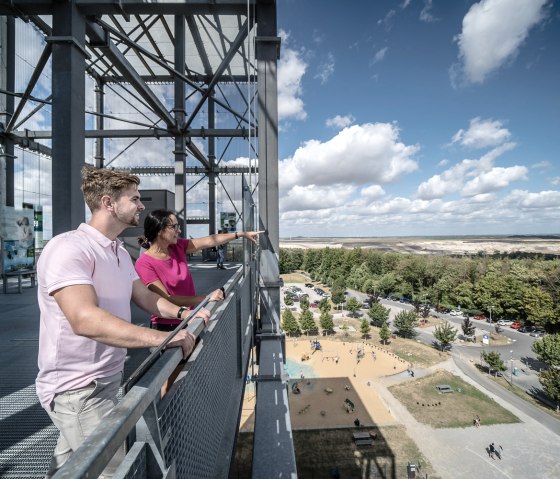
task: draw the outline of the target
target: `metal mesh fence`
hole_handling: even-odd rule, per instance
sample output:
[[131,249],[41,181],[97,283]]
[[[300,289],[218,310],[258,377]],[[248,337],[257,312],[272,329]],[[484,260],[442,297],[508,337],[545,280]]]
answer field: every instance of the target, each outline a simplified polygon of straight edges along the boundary
[[[224,433],[231,429],[231,423],[238,423],[239,397],[244,386],[245,372],[239,370],[239,348],[237,343],[240,332],[251,334],[251,328],[246,328],[250,317],[246,313],[249,300],[249,281],[244,281],[239,293],[243,296],[241,320],[237,319],[237,301],[231,300],[220,317],[218,325],[203,336],[204,346],[195,361],[189,365],[187,376],[179,384],[161,417],[161,430],[163,436],[168,435],[165,455],[169,465],[175,461],[177,477],[215,478],[217,470],[228,470],[230,459],[235,437],[224,438]],[[249,344],[245,336],[242,343]],[[249,351],[244,348],[245,357]]]

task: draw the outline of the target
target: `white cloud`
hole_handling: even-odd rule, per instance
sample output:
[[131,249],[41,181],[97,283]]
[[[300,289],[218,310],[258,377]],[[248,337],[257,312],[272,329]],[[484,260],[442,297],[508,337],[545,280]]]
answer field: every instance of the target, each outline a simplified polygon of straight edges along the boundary
[[550,179],[550,183],[556,186],[560,185],[560,176],[558,176]]
[[531,165],[531,168],[535,169],[544,170],[548,169],[553,165],[548,161],[542,161]]
[[449,160],[447,159],[443,159],[438,162],[438,166],[445,166],[449,164]]
[[361,195],[364,199],[369,200],[374,200],[382,197],[385,196],[385,192],[383,188],[381,186],[377,185],[371,185],[366,187],[361,190]]
[[305,109],[304,103],[301,97],[302,93],[302,89],[301,82],[308,66],[297,51],[289,48],[283,48],[280,60],[278,62],[278,115],[280,120],[289,119],[304,120],[307,116]]
[[511,137],[509,130],[503,127],[503,123],[498,120],[483,120],[479,117],[471,119],[468,130],[461,129],[452,137],[452,143],[459,143],[470,148],[482,148],[495,146],[503,143]]
[[437,18],[431,13],[432,7],[433,9],[432,0],[425,0],[424,2],[424,6],[420,14],[420,20],[429,23],[433,22],[438,21],[438,18]]
[[388,47],[384,47],[376,52],[372,61],[372,65],[373,64],[377,63],[384,59],[385,56],[388,50]]
[[313,77],[319,80],[321,84],[325,84],[328,80],[333,74],[335,69],[335,63],[334,56],[329,52],[326,59],[323,63],[319,65],[319,72]]
[[355,191],[355,187],[350,185],[330,185],[321,187],[314,185],[301,186],[295,185],[282,200],[280,204],[280,209],[282,212],[289,211],[298,211],[315,210],[335,207],[344,205]]
[[335,117],[327,119],[326,124],[327,127],[335,127],[341,129],[351,125],[356,120],[351,114],[343,116],[337,115]]
[[481,174],[466,184],[462,191],[462,196],[473,196],[490,193],[506,187],[512,182],[516,181],[527,180],[527,175],[528,169],[523,166],[513,166],[515,167],[505,168],[497,167],[487,172]]
[[451,80],[455,86],[461,83],[482,83],[488,75],[516,57],[519,50],[527,38],[530,30],[545,17],[545,6],[549,0],[482,0],[472,5],[463,19],[462,32],[455,37],[459,50],[459,63],[451,68]]
[[280,162],[279,169],[281,189],[288,190],[297,185],[324,185],[349,183],[354,184],[366,184],[370,183],[381,184],[392,182],[401,176],[416,170],[418,166],[413,157],[420,148],[416,145],[406,145],[399,140],[399,131],[396,125],[385,123],[356,125],[346,128],[325,143],[312,139],[296,150],[293,156]]
[[[420,184],[417,190],[417,195],[423,199],[430,199],[441,198],[448,194],[462,191],[464,196],[472,196],[482,193],[486,193],[498,190],[507,186],[510,182],[525,179],[527,167],[494,168],[495,159],[515,147],[515,143],[505,143],[490,151],[477,160],[466,159],[457,164],[440,174],[433,176]],[[504,176],[500,178],[492,172],[501,172]]]

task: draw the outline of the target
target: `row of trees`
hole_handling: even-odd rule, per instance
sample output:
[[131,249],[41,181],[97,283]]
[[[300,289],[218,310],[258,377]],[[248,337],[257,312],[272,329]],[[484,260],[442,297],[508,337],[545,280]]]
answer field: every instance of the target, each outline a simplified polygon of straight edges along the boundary
[[309,273],[313,280],[321,281],[331,287],[333,303],[338,304],[345,301],[344,291],[349,288],[373,295],[391,295],[408,298],[418,305],[424,303],[453,308],[461,307],[464,311],[489,315],[491,310],[493,318],[508,318],[541,327],[550,332],[560,332],[560,260],[541,257],[519,258],[498,258],[485,256],[465,257],[388,253],[365,249],[284,249],[280,251],[280,273],[303,270]]

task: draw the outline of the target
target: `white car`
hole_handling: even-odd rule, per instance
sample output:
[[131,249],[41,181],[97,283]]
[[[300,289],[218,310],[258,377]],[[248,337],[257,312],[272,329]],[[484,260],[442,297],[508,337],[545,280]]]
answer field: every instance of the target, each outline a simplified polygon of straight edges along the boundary
[[506,320],[502,319],[498,321],[497,320],[497,324],[501,326],[508,326],[512,324],[514,322],[511,320]]
[[461,311],[457,310],[452,310],[449,314],[453,316],[461,316],[464,314]]

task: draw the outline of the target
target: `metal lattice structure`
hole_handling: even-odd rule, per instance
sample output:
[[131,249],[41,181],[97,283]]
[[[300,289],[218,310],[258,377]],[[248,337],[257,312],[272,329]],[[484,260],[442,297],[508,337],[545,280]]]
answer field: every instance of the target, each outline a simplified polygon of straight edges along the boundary
[[[275,0],[12,0],[0,3],[0,151],[2,203],[14,207],[14,159],[18,147],[51,159],[52,222],[54,235],[77,227],[84,219],[84,204],[80,188],[80,168],[88,160],[99,167],[119,167],[150,176],[172,176],[176,212],[187,227],[189,195],[201,186],[209,204],[206,214],[193,215],[193,223],[206,223],[211,234],[216,226],[216,186],[220,184],[243,226],[267,231],[260,236],[258,268],[248,266],[253,258],[245,257],[244,268],[251,279],[250,301],[241,314],[258,311],[250,328],[255,333],[259,368],[256,390],[254,477],[296,476],[285,381],[282,377],[283,335],[280,326],[280,280],[279,276],[277,66],[281,44],[277,33]],[[39,46],[27,64],[30,68],[18,90],[15,85],[19,80],[16,37],[19,28],[31,24]],[[134,446],[134,465],[144,462],[145,468],[132,466],[126,477],[154,477],[147,474],[154,460],[152,449],[142,445]],[[239,359],[244,343],[222,343],[222,356],[210,358],[222,367],[231,363],[231,353]],[[189,477],[190,450],[169,445],[168,453],[185,474]],[[242,173],[249,179],[238,187],[249,195],[238,201],[221,178]],[[242,406],[223,391],[205,413]],[[222,441],[231,441],[236,431],[226,427],[220,431]],[[153,142],[165,146],[152,155],[148,154]],[[181,419],[169,410],[170,425]],[[227,475],[225,463],[220,463],[223,477]],[[200,477],[213,477],[206,468]],[[92,97],[92,108],[85,107]],[[224,368],[229,379],[232,371]]]

